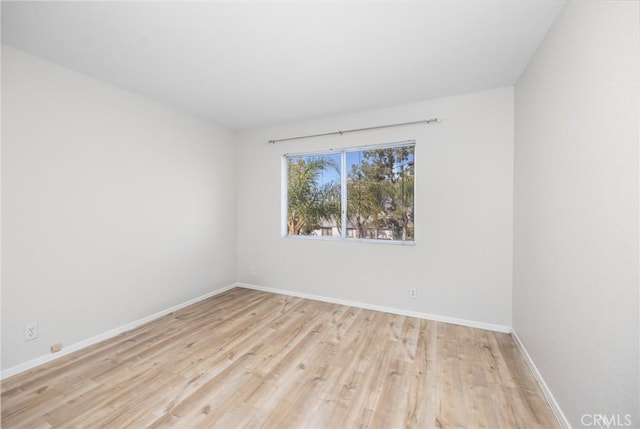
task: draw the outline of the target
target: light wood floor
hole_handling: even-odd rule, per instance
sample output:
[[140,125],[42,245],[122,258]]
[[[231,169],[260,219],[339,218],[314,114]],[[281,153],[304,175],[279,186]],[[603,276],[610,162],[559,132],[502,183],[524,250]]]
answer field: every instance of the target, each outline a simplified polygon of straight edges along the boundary
[[2,428],[79,427],[85,428],[156,427],[197,428],[203,427],[334,428],[376,427],[381,428],[513,428],[558,427],[547,403],[509,335],[471,328],[238,288],[198,303],[106,341],[8,379],[2,382]]

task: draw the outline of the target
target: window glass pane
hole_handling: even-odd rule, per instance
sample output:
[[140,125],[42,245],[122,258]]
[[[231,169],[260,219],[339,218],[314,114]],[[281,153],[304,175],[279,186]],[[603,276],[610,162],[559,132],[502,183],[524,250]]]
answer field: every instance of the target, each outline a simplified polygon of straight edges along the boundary
[[361,239],[372,239],[414,241],[414,145],[407,146],[347,152],[347,226],[350,236]]
[[287,230],[289,235],[324,236],[330,236],[341,237],[341,153],[330,153],[330,154],[287,156]]

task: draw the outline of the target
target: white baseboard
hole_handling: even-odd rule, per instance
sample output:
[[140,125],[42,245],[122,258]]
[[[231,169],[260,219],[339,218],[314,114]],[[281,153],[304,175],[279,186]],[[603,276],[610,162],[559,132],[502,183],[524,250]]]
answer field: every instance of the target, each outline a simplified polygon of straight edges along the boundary
[[515,343],[523,355],[526,363],[536,379],[536,380],[559,424],[564,429],[571,429],[571,425],[561,409],[543,378],[526,349],[514,330],[512,330],[511,335]]
[[302,298],[331,303],[355,307],[417,318],[442,322],[482,329],[504,333],[511,333],[511,327],[507,326],[482,322],[461,319],[444,316],[401,309],[335,298],[298,292],[282,289],[259,286],[245,283],[236,283],[236,286],[261,291],[280,294]]
[[54,360],[84,348],[133,329],[141,325],[210,297],[214,296],[236,287],[236,284],[232,284],[192,299],[127,324],[87,339],[63,348],[60,352],[53,354],[47,354],[18,365],[7,369],[0,372],[0,380],[17,374]]

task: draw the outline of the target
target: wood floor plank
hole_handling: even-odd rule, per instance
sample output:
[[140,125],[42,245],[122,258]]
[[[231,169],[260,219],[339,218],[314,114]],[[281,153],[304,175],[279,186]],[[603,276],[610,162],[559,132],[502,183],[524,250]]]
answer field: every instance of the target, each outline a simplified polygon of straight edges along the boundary
[[245,289],[236,288],[162,317],[133,330],[2,381],[2,428],[98,427],[207,428],[326,428],[349,427],[374,428],[555,428],[559,426],[510,335],[432,321]]

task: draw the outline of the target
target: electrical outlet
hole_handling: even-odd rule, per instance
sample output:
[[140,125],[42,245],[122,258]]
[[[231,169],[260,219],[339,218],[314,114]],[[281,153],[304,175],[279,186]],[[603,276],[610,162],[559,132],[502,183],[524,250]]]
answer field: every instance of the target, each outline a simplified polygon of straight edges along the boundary
[[409,297],[412,299],[417,299],[417,289],[415,288],[409,288]]
[[35,339],[38,338],[38,325],[36,324],[29,324],[31,325],[26,325],[24,329],[24,340],[26,341],[30,341]]

